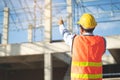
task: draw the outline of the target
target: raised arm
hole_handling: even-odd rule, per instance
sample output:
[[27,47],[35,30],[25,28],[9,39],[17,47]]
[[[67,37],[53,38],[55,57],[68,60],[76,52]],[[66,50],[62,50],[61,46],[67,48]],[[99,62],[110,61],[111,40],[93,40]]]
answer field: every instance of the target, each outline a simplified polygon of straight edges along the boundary
[[75,35],[75,34],[70,33],[70,31],[65,28],[64,23],[62,19],[60,19],[58,23],[59,24],[59,28],[61,35],[62,35],[65,42],[67,44],[71,47],[72,46],[72,42]]

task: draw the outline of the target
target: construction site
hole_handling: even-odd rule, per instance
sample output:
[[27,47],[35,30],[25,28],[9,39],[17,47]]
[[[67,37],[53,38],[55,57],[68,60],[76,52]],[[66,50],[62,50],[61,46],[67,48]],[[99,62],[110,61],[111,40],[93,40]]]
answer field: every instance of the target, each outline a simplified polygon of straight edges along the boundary
[[120,26],[119,28],[120,22],[120,0],[0,0],[0,54],[0,80],[70,80],[71,57],[71,51],[69,46],[64,42],[62,37],[59,31],[58,21],[61,16],[65,22],[65,26],[67,26],[67,29],[76,34],[79,34],[79,30],[78,30],[76,22],[79,20],[80,16],[84,13],[92,13],[97,21],[98,25],[97,29],[95,29],[95,35],[100,35],[106,38],[106,51],[103,56],[102,58],[103,66],[103,80],[120,80]]

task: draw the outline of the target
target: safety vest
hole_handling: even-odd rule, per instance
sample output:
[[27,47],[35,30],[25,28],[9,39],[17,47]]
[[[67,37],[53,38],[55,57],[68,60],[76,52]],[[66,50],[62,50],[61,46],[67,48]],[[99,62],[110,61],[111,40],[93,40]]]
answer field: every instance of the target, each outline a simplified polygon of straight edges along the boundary
[[102,80],[102,61],[101,59],[103,54],[105,50],[105,41],[103,37],[97,36],[76,36],[74,39],[73,44],[73,48],[72,53],[73,51],[72,57],[71,72],[71,80]]

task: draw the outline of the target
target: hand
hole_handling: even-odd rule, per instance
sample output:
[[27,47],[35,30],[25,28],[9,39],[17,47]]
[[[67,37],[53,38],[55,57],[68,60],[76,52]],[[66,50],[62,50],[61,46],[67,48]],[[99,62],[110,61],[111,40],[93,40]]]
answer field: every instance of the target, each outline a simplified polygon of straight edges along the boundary
[[58,24],[59,26],[64,24],[64,22],[62,18],[62,16],[58,22]]

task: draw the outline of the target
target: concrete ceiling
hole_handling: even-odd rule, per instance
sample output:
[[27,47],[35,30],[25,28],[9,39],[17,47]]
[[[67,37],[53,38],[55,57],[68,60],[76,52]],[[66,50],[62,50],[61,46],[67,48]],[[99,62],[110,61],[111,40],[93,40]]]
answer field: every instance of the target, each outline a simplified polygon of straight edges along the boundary
[[[22,69],[43,69],[44,67],[44,55],[42,54],[38,55],[30,55],[20,56],[16,56],[2,57],[0,59],[0,69],[6,69],[4,70],[8,69],[6,70]],[[54,54],[50,54],[52,55],[52,64],[54,68],[67,67],[68,65],[67,61],[64,60],[68,60],[66,59],[58,58],[60,57],[66,58],[69,57],[67,55],[60,53],[61,54],[57,53],[56,52],[55,56]],[[57,54],[60,56],[58,57],[56,57],[56,53]],[[64,57],[65,56],[67,57]]]
[[113,57],[115,59],[116,63],[120,64],[120,35],[116,35],[112,36],[107,36],[106,39],[107,44],[107,48]]

